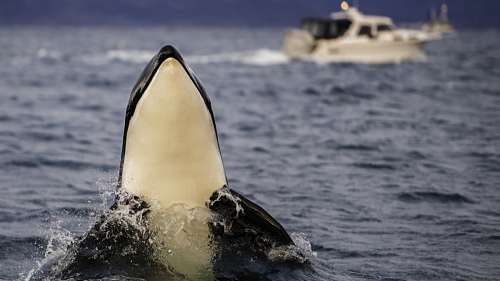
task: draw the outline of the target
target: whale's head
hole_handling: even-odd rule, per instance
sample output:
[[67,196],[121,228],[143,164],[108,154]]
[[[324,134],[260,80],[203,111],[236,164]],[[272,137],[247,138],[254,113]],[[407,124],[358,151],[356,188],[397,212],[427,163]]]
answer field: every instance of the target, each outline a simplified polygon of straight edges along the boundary
[[121,188],[128,192],[142,197],[150,203],[157,203],[165,208],[177,202],[193,207],[202,207],[214,192],[227,184],[219,147],[216,127],[210,101],[199,80],[186,64],[178,51],[173,46],[165,46],[156,54],[143,71],[130,96],[126,112],[119,180]]

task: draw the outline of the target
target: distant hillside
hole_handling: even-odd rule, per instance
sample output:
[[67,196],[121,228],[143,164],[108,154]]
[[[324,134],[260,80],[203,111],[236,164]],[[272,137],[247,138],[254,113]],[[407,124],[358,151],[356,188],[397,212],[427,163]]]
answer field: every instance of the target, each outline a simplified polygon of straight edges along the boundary
[[[192,0],[17,0],[0,0],[0,24],[69,24],[73,25],[102,24],[173,24],[206,25],[282,26],[295,24],[303,15],[327,15],[339,6],[340,1],[330,0],[216,0],[210,1]],[[466,27],[500,27],[500,18],[497,14],[500,7],[500,1],[492,0],[454,0],[449,2],[451,20],[459,26]],[[392,17],[398,22],[412,22],[425,20],[429,7],[436,7],[443,1],[437,0],[359,0],[362,10],[368,13],[375,13],[388,15]]]

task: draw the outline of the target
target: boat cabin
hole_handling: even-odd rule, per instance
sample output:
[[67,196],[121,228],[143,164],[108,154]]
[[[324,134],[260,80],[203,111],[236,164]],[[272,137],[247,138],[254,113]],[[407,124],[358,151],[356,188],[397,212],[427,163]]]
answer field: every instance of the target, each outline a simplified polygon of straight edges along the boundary
[[323,39],[335,39],[345,37],[360,37],[365,36],[369,38],[375,38],[381,33],[394,30],[394,25],[391,19],[387,17],[375,16],[367,16],[362,14],[355,8],[347,9],[349,10],[333,13],[331,18],[307,18],[303,20],[301,25],[302,29],[308,31],[316,40]]
[[350,20],[335,20],[327,18],[307,18],[302,20],[302,29],[308,31],[316,39],[333,39],[341,37],[345,34],[350,27],[352,23]]

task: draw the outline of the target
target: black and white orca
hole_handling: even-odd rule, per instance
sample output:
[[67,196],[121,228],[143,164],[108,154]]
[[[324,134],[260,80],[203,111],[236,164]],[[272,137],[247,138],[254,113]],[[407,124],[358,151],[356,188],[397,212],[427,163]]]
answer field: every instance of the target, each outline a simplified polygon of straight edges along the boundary
[[120,268],[129,274],[131,269],[138,276],[149,275],[153,269],[194,279],[210,279],[217,271],[216,267],[226,259],[235,260],[245,255],[250,256],[249,260],[266,257],[270,249],[295,245],[293,240],[281,225],[261,207],[229,188],[221,155],[216,126],[210,100],[200,82],[174,47],[165,45],[145,68],[131,93],[126,111],[117,199],[110,212],[106,215],[83,237],[72,246],[71,257],[63,267],[62,276],[68,277],[117,273],[113,266]]

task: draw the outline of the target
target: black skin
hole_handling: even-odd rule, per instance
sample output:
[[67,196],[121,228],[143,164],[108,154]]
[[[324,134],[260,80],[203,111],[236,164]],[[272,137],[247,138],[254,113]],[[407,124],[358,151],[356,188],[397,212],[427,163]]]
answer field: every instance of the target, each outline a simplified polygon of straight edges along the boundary
[[[56,276],[63,278],[73,278],[77,280],[120,274],[145,278],[149,280],[175,280],[183,278],[166,266],[155,262],[151,257],[154,250],[150,244],[146,242],[153,234],[142,229],[148,229],[147,215],[149,211],[149,205],[139,197],[122,193],[116,200],[110,211],[100,219],[90,231],[71,246],[63,263]],[[259,277],[264,267],[251,268],[243,266],[249,259],[267,262],[267,252],[274,247],[294,245],[294,243],[284,228],[262,208],[235,191],[223,186],[211,196],[206,206],[214,212],[214,219],[209,224],[212,242],[217,251],[214,261],[214,270],[219,280],[265,280]],[[212,118],[213,125],[217,135],[216,127],[210,101],[200,82],[184,62],[179,52],[173,46],[165,46],[153,58],[143,71],[130,96],[126,112],[118,188],[120,187],[129,121],[133,115],[137,104],[162,62],[171,57],[180,62],[197,88]],[[130,215],[140,215],[141,228],[108,215],[121,206],[127,206]],[[243,211],[237,212],[237,205]],[[130,249],[124,254],[124,248]],[[238,267],[244,268],[238,273]],[[251,266],[255,267],[255,261]]]

